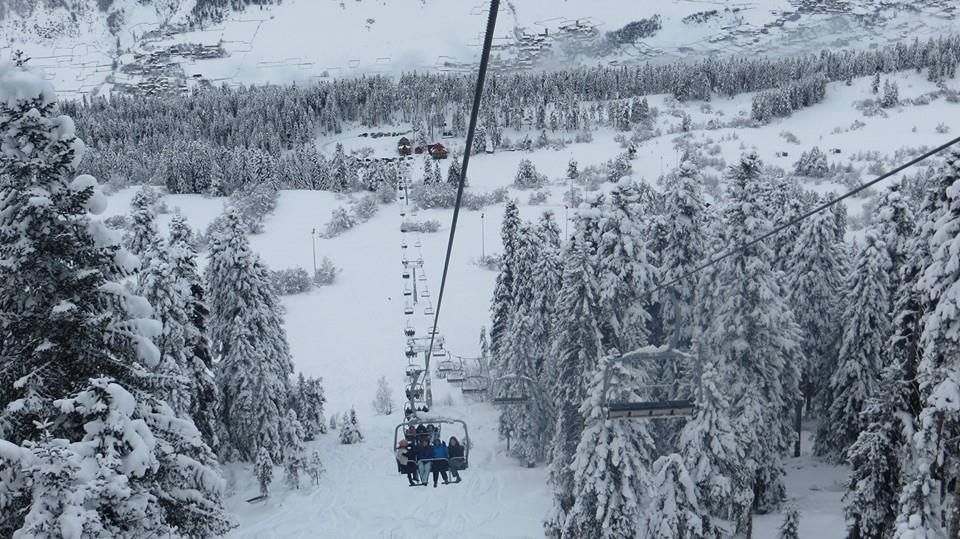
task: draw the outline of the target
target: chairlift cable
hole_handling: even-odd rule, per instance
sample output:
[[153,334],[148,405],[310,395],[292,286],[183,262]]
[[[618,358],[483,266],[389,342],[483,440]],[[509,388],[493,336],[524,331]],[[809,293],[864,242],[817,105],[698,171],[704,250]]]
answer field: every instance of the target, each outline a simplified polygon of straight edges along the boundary
[[[465,149],[458,184],[449,237],[445,257],[439,292],[434,317],[433,327],[437,328],[447,279],[451,255],[467,172],[479,111],[487,68],[489,61],[499,4],[499,0],[491,0],[481,56],[470,118],[465,145]],[[429,357],[432,352],[436,333],[431,335],[427,353],[426,366],[429,370]]]
[[779,233],[836,204],[861,192],[894,175],[899,173],[960,142],[960,137],[957,137],[933,149],[926,152],[888,172],[844,194],[822,204],[779,226],[768,232],[750,240],[740,246],[731,249],[676,278],[656,286],[647,292],[648,297],[664,289],[669,288],[722,261],[737,253],[742,251]]

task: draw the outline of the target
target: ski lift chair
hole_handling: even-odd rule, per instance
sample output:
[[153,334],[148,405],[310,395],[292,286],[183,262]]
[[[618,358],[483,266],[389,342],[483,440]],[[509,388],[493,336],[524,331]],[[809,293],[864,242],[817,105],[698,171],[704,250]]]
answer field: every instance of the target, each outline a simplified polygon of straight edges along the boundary
[[498,388],[492,401],[494,405],[504,405],[523,404],[531,401],[531,390],[536,390],[536,383],[531,379],[525,376],[517,375],[507,375],[497,379],[494,385]]
[[[390,451],[392,458],[401,439],[407,439],[406,433],[412,426],[414,430],[420,425],[433,425],[436,429],[436,434],[431,433],[432,436],[437,436],[442,431],[450,432],[450,427],[460,427],[464,435],[459,440],[464,449],[464,456],[460,457],[447,459],[450,468],[457,470],[466,470],[469,464],[470,442],[468,426],[466,422],[459,419],[439,417],[416,417],[414,412],[410,411],[409,402],[405,411],[409,412],[407,420],[395,427],[393,445]],[[426,414],[429,410],[423,410]]]
[[479,394],[484,394],[488,391],[487,387],[490,381],[484,376],[475,375],[466,377],[461,386],[461,392],[466,395],[470,394],[474,395]]
[[421,297],[428,298],[430,297],[430,294],[429,289],[424,286],[420,294]]
[[432,316],[435,312],[433,308],[431,303],[428,302],[426,306],[424,308],[424,314],[430,316]]
[[406,241],[405,241],[401,243],[401,248],[403,249],[407,249],[408,247],[408,245]]
[[426,272],[420,272],[420,273],[417,278],[418,278],[419,281],[424,281],[424,283],[427,279],[425,273]]
[[407,303],[404,307],[404,314],[407,315],[413,315],[414,313],[414,309],[412,305],[413,304]]
[[[696,410],[696,405],[692,395],[676,395],[666,399],[642,401],[629,401],[607,402],[607,393],[612,366],[621,364],[634,365],[659,361],[671,362],[677,364],[690,361],[690,356],[665,346],[661,347],[648,346],[623,355],[618,354],[610,359],[604,372],[604,380],[601,405],[607,409],[607,419],[649,419],[692,416]],[[647,384],[646,388],[655,387]]]
[[416,332],[414,326],[408,323],[404,329],[404,335],[407,337],[411,337],[415,336]]
[[410,271],[404,269],[402,273],[402,278],[405,279],[410,279],[411,275]]
[[420,240],[418,238],[415,243],[415,247],[417,248],[421,248],[422,246],[422,244]]
[[403,295],[406,296],[411,296],[412,294],[412,289],[408,287],[405,287],[403,291]]
[[416,358],[418,354],[416,350],[413,346],[409,346],[404,352],[405,356],[409,359]]
[[450,383],[455,384],[459,383],[463,383],[466,379],[463,372],[460,370],[455,370],[447,375],[446,380]]

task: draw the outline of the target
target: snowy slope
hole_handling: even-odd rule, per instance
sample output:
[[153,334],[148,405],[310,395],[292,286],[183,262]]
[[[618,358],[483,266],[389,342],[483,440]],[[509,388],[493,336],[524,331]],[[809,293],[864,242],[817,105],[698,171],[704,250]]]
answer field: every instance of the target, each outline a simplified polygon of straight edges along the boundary
[[[523,468],[505,455],[497,436],[497,412],[488,404],[467,402],[446,381],[434,380],[435,413],[467,420],[472,443],[471,466],[460,485],[410,488],[398,473],[390,450],[400,413],[387,417],[373,415],[372,405],[378,377],[387,375],[399,406],[404,376],[400,216],[400,203],[381,207],[376,217],[336,238],[316,240],[317,257],[329,256],[343,271],[336,285],[284,298],[285,323],[296,369],[325,379],[328,415],[356,407],[366,440],[357,446],[341,446],[332,434],[312,444],[323,456],[327,471],[319,486],[293,491],[277,484],[272,498],[257,506],[243,502],[258,490],[246,466],[231,465],[226,469],[231,491],[229,507],[240,523],[233,537],[449,537],[542,537],[541,521],[551,501],[544,470]],[[906,105],[887,111],[885,116],[865,117],[850,105],[871,96],[869,79],[858,79],[852,85],[830,84],[825,102],[759,129],[700,130],[710,117],[733,118],[750,109],[750,96],[714,99],[707,110],[702,103],[674,104],[668,96],[652,96],[649,103],[660,110],[658,127],[665,131],[681,120],[669,112],[675,107],[692,116],[694,143],[705,149],[718,144],[718,156],[731,163],[745,150],[755,148],[764,160],[789,169],[800,153],[814,146],[842,149],[829,160],[863,167],[868,163],[854,159],[858,152],[876,150],[887,156],[905,148],[931,146],[950,136],[935,132],[938,123],[956,124],[960,117],[960,105],[939,98],[926,105]],[[500,251],[499,228],[503,207],[461,213],[440,326],[450,351],[465,356],[478,356],[478,328],[488,323],[488,305],[496,275],[473,264],[480,254]],[[348,197],[319,192],[283,191],[276,212],[267,218],[264,233],[251,238],[253,247],[273,269],[312,266],[311,229],[321,228],[334,208],[348,204]],[[827,539],[845,537],[841,503],[845,469],[822,464],[807,454],[798,459],[787,459],[788,496],[801,512],[801,537]],[[593,143],[568,145],[561,151],[505,152],[476,156],[470,167],[471,190],[486,191],[511,184],[520,159],[528,158],[553,181],[563,176],[569,158],[578,159],[580,166],[597,165],[622,151],[611,131],[597,131]],[[417,220],[436,219],[443,223],[439,233],[419,235],[429,287],[436,301],[451,211],[447,210],[420,211]],[[643,143],[633,163],[635,177],[652,182],[675,162],[674,135],[665,135]],[[168,207],[180,207],[194,227],[205,228],[222,208],[223,200],[187,195],[165,196]],[[553,182],[546,205],[530,206],[525,192],[513,190],[524,219],[536,219],[545,208],[553,210],[564,228],[563,183]],[[317,142],[324,152],[340,141],[349,150],[372,145],[375,156],[394,153],[393,140],[358,137],[359,129]],[[896,74],[904,102],[936,89],[919,74]],[[782,514],[757,516],[757,537],[775,537]],[[107,216],[126,212],[133,188],[114,193]],[[867,200],[861,197],[848,202],[851,217],[860,216]],[[430,322],[420,306],[414,319],[421,336]],[[844,190],[844,186],[824,182],[807,184],[820,192]],[[412,179],[418,179],[423,165],[419,158],[411,166]],[[792,132],[800,143],[786,142],[783,132]],[[160,228],[165,230],[170,214],[160,216]],[[776,152],[786,150],[789,157],[775,157]],[[453,149],[463,142],[449,141]],[[864,125],[849,129],[856,120]]]
[[[108,29],[107,14],[90,7],[77,15],[60,10],[35,12],[27,21],[11,15],[0,23],[0,56],[20,47],[34,57],[34,65],[45,68],[64,96],[94,93],[157,76],[170,77],[180,82],[203,80],[216,84],[287,83],[372,73],[396,74],[408,70],[431,71],[468,70],[477,60],[487,4],[476,0],[284,0],[280,5],[231,14],[226,21],[193,31],[177,25],[185,20],[193,4],[191,0],[173,2],[174,12],[132,0],[117,0],[111,10],[123,15],[116,35]],[[954,12],[947,1],[909,2],[911,9],[904,9],[900,2],[767,0],[727,3],[680,0],[650,4],[619,0],[566,0],[562,2],[505,1],[501,5],[492,69],[560,68],[576,64],[656,62],[721,54],[750,54],[791,55],[829,47],[873,47],[894,41],[928,37],[955,30]],[[658,14],[663,28],[653,36],[614,50],[602,45],[605,33]],[[224,58],[203,59],[175,52],[149,64],[149,56],[186,43],[223,49]],[[717,13],[697,23],[685,17],[712,10]],[[142,68],[156,69],[143,75]]]

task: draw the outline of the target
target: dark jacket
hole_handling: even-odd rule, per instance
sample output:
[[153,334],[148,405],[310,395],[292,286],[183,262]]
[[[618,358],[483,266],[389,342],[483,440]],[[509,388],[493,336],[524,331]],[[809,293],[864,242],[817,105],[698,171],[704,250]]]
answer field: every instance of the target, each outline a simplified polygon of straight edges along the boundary
[[417,448],[416,455],[416,461],[424,460],[428,460],[433,458],[433,449],[429,446],[421,447]]
[[458,444],[454,446],[448,446],[449,458],[463,458],[465,451],[463,444]]

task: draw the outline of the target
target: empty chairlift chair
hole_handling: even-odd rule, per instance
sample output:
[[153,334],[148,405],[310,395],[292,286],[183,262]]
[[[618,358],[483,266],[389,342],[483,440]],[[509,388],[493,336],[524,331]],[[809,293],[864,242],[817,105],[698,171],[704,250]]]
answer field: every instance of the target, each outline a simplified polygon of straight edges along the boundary
[[531,401],[534,396],[539,397],[542,392],[538,390],[537,385],[533,380],[527,377],[518,375],[509,375],[498,378],[493,385],[497,388],[492,401],[494,405],[503,405],[524,404]]
[[412,294],[412,289],[409,287],[405,287],[403,291],[403,295],[406,296],[411,296]]
[[430,293],[428,288],[424,285],[421,290],[420,295],[420,296],[424,298],[428,298],[430,297]]
[[402,272],[402,278],[405,279],[410,279],[411,277],[411,272],[408,270],[404,269]]
[[435,312],[433,308],[431,303],[428,302],[426,306],[424,308],[424,314],[430,316],[434,315]]
[[[684,363],[691,364],[693,359],[687,354],[665,347],[648,346],[632,352],[610,358],[604,373],[604,384],[601,397],[603,406],[607,409],[607,418],[612,419],[648,419],[691,416],[696,410],[694,396],[697,384],[696,380],[682,384],[677,384],[675,388],[670,388],[669,395],[647,400],[609,401],[607,395],[610,377],[616,374],[629,376],[629,371],[624,367],[657,362],[672,363],[675,369]],[[652,389],[663,386],[648,385],[640,385],[640,394],[652,393]]]
[[415,311],[414,310],[413,305],[410,303],[406,303],[404,307],[404,314],[407,315],[413,315]]

